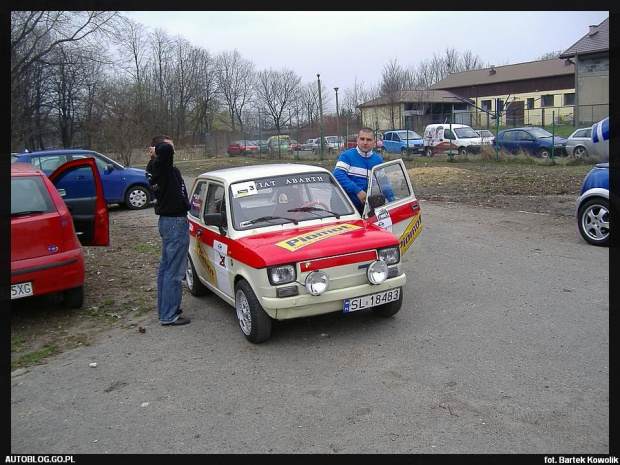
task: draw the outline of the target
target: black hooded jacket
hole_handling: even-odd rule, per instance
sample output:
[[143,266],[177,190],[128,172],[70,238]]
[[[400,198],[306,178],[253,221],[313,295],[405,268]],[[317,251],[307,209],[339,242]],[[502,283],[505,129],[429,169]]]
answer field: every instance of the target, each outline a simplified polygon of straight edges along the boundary
[[152,168],[152,175],[149,180],[157,201],[155,205],[154,210],[157,215],[174,217],[185,216],[189,208],[188,196],[186,187],[180,172],[174,165],[174,150],[171,144],[160,142],[155,148],[155,152],[157,156],[153,159]]

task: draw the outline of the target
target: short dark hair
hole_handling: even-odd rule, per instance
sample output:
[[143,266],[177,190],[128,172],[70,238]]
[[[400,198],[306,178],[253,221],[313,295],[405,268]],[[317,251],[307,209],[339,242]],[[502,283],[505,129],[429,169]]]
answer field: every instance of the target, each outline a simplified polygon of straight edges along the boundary
[[373,139],[375,137],[375,133],[373,129],[368,127],[361,127],[363,128],[359,129],[358,134],[362,132],[367,133],[369,133],[373,135]]
[[171,141],[173,140],[170,136],[162,134],[160,134],[153,137],[151,142],[151,146],[155,147],[158,143],[163,142],[166,140],[170,140]]

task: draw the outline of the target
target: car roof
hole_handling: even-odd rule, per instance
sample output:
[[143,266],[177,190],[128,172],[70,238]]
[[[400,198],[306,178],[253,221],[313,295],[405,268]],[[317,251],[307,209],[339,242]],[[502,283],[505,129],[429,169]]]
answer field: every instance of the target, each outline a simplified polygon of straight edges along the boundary
[[44,150],[34,151],[26,153],[21,153],[17,156],[23,156],[43,154],[60,154],[83,153],[98,153],[94,151],[89,149],[54,149],[50,150]]
[[15,175],[17,176],[34,175],[32,174],[41,175],[45,175],[40,169],[33,165],[29,163],[11,163],[11,176]]
[[300,164],[291,164],[284,163],[280,164],[273,164],[255,165],[240,167],[225,168],[206,172],[197,177],[208,176],[221,179],[229,183],[271,176],[275,176],[289,174],[298,174],[321,171],[330,174],[327,169],[319,166]]

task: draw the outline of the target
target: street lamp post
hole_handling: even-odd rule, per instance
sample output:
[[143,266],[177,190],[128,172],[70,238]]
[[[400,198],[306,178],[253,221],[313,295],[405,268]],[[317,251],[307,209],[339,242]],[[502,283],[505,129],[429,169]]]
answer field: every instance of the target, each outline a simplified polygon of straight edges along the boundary
[[340,144],[341,133],[340,132],[340,116],[339,111],[338,96],[338,92],[339,88],[338,87],[334,87],[336,100],[336,104],[337,122],[337,128],[338,144]]
[[324,146],[323,133],[323,113],[322,104],[321,91],[320,74],[317,74],[318,86],[319,109],[319,118],[320,140],[320,159],[323,160],[323,150]]

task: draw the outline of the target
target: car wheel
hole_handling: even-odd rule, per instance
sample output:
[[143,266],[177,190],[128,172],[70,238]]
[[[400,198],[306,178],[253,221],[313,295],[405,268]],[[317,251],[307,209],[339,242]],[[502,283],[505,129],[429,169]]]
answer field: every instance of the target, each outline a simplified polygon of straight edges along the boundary
[[271,333],[272,321],[270,316],[264,311],[250,285],[246,280],[242,279],[235,285],[235,305],[236,313],[239,325],[245,337],[250,341],[254,343],[260,343],[268,339]]
[[210,291],[200,280],[197,274],[191,258],[188,253],[187,265],[185,279],[186,285],[192,296],[200,296],[205,294]]
[[578,209],[578,224],[579,232],[586,242],[592,245],[599,246],[609,246],[609,201],[601,197],[596,198],[592,198],[584,202]]
[[463,155],[461,156],[467,155],[467,148],[465,147],[459,147],[458,152],[459,155]]
[[584,147],[580,146],[577,146],[573,151],[573,156],[577,158],[579,158],[587,155],[587,151]]
[[63,298],[65,306],[72,309],[81,308],[84,302],[84,286],[79,287],[70,289],[63,292]]
[[550,156],[550,150],[545,148],[541,148],[538,153],[538,156],[541,158],[549,158]]
[[149,206],[151,197],[150,193],[145,187],[141,186],[133,186],[126,192],[125,199],[125,204],[128,208],[132,210],[143,209]]
[[426,156],[427,157],[432,157],[433,155],[433,149],[430,147],[426,147],[424,151],[424,153]]
[[401,308],[403,300],[403,290],[404,289],[400,288],[399,299],[395,301],[391,302],[379,306],[371,307],[374,314],[380,317],[389,317],[394,315],[399,312]]

